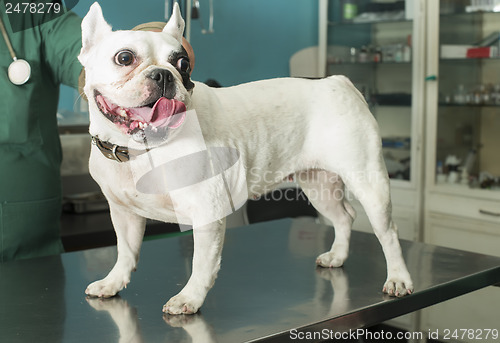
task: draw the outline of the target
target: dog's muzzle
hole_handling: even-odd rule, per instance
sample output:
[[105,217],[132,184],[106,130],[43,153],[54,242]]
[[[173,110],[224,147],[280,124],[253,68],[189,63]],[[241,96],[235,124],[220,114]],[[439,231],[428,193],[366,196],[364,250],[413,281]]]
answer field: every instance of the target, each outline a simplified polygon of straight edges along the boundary
[[[101,113],[109,120],[119,127],[125,133],[133,136],[136,140],[141,141],[147,136],[156,138],[160,138],[165,135],[167,129],[174,129],[180,127],[184,121],[186,114],[186,107],[183,102],[173,99],[169,99],[162,96],[153,103],[137,107],[125,107],[115,104],[96,90],[94,93],[94,99]],[[158,73],[155,77],[162,83],[167,82],[168,74]]]

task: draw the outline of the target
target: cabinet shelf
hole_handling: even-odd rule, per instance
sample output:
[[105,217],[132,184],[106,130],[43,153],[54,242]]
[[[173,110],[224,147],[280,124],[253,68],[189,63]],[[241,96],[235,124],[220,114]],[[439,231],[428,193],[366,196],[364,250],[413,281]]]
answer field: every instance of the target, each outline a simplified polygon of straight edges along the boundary
[[500,15],[500,12],[486,11],[477,11],[475,12],[465,12],[445,13],[440,13],[440,18],[443,19],[461,17],[472,17],[477,16],[475,17],[480,17],[484,15]]
[[431,189],[434,193],[447,194],[454,196],[458,196],[468,198],[472,197],[473,198],[487,200],[497,200],[500,193],[500,190],[496,189],[488,189],[474,188],[467,185],[463,185],[458,183],[454,184],[444,183],[436,183]]
[[411,147],[410,146],[406,147],[400,146],[383,146],[383,150],[389,150],[404,151],[409,152],[411,151]]
[[500,56],[498,57],[494,57],[474,58],[440,58],[439,61],[440,63],[453,62],[472,62],[477,61],[475,62],[486,61],[500,61]]
[[376,93],[371,95],[371,100],[375,105],[382,106],[411,106],[412,101],[412,97],[410,93]]
[[406,65],[411,66],[412,61],[403,61],[399,62],[395,61],[391,61],[383,62],[385,61],[375,62],[370,61],[368,62],[327,62],[328,67],[329,66],[338,66],[342,65],[347,66],[351,65],[356,66],[368,66],[387,65]]
[[439,103],[439,106],[442,107],[456,107],[465,108],[469,107],[472,108],[490,108],[488,107],[496,108],[500,108],[500,104],[468,104],[448,103]]
[[384,24],[403,23],[407,23],[411,24],[413,20],[405,19],[380,19],[382,20],[368,21],[358,21],[360,22],[352,21],[342,21],[338,22],[334,21],[330,21],[328,22],[328,26],[332,27],[339,26],[348,26],[367,25]]

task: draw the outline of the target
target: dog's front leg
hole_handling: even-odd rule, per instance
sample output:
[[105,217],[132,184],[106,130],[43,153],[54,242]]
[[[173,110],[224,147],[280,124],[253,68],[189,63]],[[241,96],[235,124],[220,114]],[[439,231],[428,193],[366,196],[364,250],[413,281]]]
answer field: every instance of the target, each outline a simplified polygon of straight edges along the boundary
[[191,276],[186,285],[180,293],[170,299],[163,307],[163,312],[173,314],[191,314],[196,313],[203,303],[208,292],[213,285],[220,267],[221,255],[225,232],[225,218],[210,224],[193,228],[194,250]]
[[146,223],[146,219],[131,212],[126,208],[110,202],[110,212],[117,239],[118,258],[114,267],[104,279],[95,282],[89,285],[85,292],[87,295],[106,298],[114,296],[130,282],[131,273],[135,270],[138,260]]

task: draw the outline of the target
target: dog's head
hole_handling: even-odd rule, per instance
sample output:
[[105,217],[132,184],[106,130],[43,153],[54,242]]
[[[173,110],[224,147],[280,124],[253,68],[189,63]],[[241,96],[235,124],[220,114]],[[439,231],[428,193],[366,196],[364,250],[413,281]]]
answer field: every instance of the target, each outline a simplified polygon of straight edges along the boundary
[[173,14],[161,32],[131,31],[113,31],[108,23],[104,20],[99,3],[94,3],[82,22],[82,49],[78,58],[85,69],[86,79],[84,90],[89,102],[91,124],[90,129],[91,134],[120,145],[128,145],[131,137],[137,144],[148,143],[159,143],[165,140],[173,130],[181,126],[191,104],[190,97],[194,85],[190,78],[191,66],[188,53],[182,44],[184,25],[177,3],[175,4]]

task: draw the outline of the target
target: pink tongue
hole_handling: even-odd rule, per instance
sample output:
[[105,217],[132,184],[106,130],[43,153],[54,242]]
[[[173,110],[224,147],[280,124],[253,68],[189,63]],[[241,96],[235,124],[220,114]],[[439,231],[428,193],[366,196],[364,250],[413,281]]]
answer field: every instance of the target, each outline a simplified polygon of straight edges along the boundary
[[[184,112],[186,112],[186,107],[183,103],[174,99],[171,100],[164,97],[162,97],[157,100],[152,109],[148,107],[132,108],[127,109],[128,114],[132,120],[138,120],[147,123],[149,123],[156,127],[161,127],[167,125],[171,127],[175,127],[179,125],[181,120],[184,116]],[[175,118],[172,116],[176,115]]]

